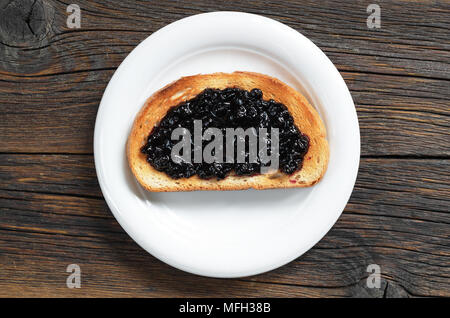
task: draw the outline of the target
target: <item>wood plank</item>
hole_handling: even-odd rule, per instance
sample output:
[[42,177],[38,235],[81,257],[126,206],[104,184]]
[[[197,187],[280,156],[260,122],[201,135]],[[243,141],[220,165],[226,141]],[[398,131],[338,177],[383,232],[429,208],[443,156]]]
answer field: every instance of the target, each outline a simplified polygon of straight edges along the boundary
[[[449,92],[448,87],[450,55],[449,24],[445,17],[450,8],[446,2],[382,2],[383,28],[370,31],[365,24],[367,13],[363,4],[308,1],[300,3],[289,1],[271,3],[251,2],[226,2],[224,9],[240,9],[273,17],[303,32],[330,55],[348,82],[358,108],[362,137],[362,155],[369,156],[402,155],[425,156],[449,156],[450,152],[448,110]],[[37,24],[32,31],[22,32],[0,23],[0,103],[3,109],[2,116],[0,152],[38,152],[92,153],[92,138],[96,112],[103,92],[113,72],[127,54],[144,38],[164,25],[187,15],[217,9],[216,5],[196,0],[188,6],[175,2],[154,2],[118,4],[113,0],[95,2],[79,1],[83,12],[81,30],[71,30],[66,27],[66,3],[59,1],[48,1],[45,6],[38,0],[34,4],[29,0],[21,6],[12,1],[6,8],[0,8],[0,14],[10,20],[17,12],[31,13]],[[414,25],[407,22],[414,18]],[[406,11],[402,5],[409,6]]]
[[367,156],[394,155],[427,156],[450,156],[450,110],[449,106],[450,96],[450,90],[446,89],[448,82],[416,78],[358,73],[343,72],[342,74],[351,92],[357,110],[361,136],[361,154]]
[[[0,297],[7,297],[172,297],[312,297],[327,296],[334,297],[352,294],[352,287],[330,288],[303,286],[293,286],[273,283],[262,283],[239,279],[213,279],[188,274],[174,269],[158,261],[150,255],[145,253],[135,243],[105,240],[83,243],[83,238],[79,238],[24,232],[12,232],[0,230],[4,241],[1,248],[0,265],[2,269],[2,278],[0,282]],[[78,264],[81,269],[81,289],[69,289],[65,286],[67,277],[66,268],[70,264]],[[28,253],[23,253],[24,248]]]
[[[23,5],[12,4],[0,9],[4,21],[15,20],[14,14],[18,14],[19,22],[1,25],[0,40],[0,49],[3,56],[2,73],[22,75],[39,75],[108,67],[116,67],[129,51],[149,34],[178,19],[198,13],[221,10],[243,11],[265,15],[287,24],[303,33],[328,53],[335,63],[343,70],[374,72],[449,79],[450,45],[450,25],[447,17],[450,7],[447,1],[381,1],[382,25],[380,29],[369,29],[366,24],[368,14],[366,10],[368,3],[363,2],[307,1],[228,1],[220,4],[202,0],[192,1],[188,4],[174,1],[128,2],[113,0],[94,1],[82,0],[77,2],[82,10],[81,29],[75,31],[66,27],[66,9],[69,2],[50,0],[44,6],[42,1],[25,0]],[[33,29],[29,30],[25,21],[20,20],[20,12],[26,15],[33,11],[31,16]]]
[[[66,7],[70,2],[58,0],[10,0],[0,3],[0,104],[2,108],[0,131],[0,296],[147,296],[158,297],[241,296],[284,297],[307,296],[359,296],[382,297],[450,296],[450,215],[449,211],[450,191],[449,84],[450,74],[450,6],[448,1],[380,1],[383,28],[370,31],[366,25],[366,2],[304,1],[229,1],[218,4],[206,0],[126,2],[116,0],[76,1],[82,9],[82,28],[74,31],[66,27]],[[103,200],[96,178],[92,153],[93,130],[97,108],[106,85],[119,64],[136,45],[157,29],[188,15],[217,10],[240,10],[264,15],[283,22],[304,34],[320,47],[336,65],[349,86],[357,108],[361,130],[363,157],[355,190],[340,220],[320,243],[302,257],[275,271],[245,279],[221,280],[198,277],[184,273],[160,262],[137,246],[119,226]],[[66,265],[76,262],[82,266],[83,286],[80,291],[65,288]],[[366,288],[367,264],[380,264],[382,273],[382,289]]]
[[[389,216],[404,207],[399,216],[418,217],[421,213],[414,215],[407,212],[411,204],[410,193],[419,193],[422,206],[422,210],[444,212],[448,210],[450,174],[449,170],[450,160],[426,160],[414,159],[399,160],[394,158],[379,159],[361,158],[356,188],[361,190],[364,196],[371,193],[371,197],[376,194],[382,195],[376,198],[378,207],[384,198],[385,194],[390,193],[398,203],[395,210],[391,211],[385,206],[381,206],[377,211],[386,210]],[[0,189],[12,191],[35,192],[53,195],[60,194],[85,197],[102,198],[96,175],[93,156],[89,155],[72,155],[0,154]],[[351,200],[359,199],[359,204],[369,205],[374,202],[365,201],[365,196],[359,197],[355,191]]]
[[[37,152],[92,153],[93,134],[97,109],[104,90],[113,70],[100,71],[17,79],[11,76],[4,76],[0,81],[0,103],[3,109],[2,118],[0,152]],[[436,156],[450,156],[449,106],[450,94],[448,82],[440,80],[343,72],[342,74],[352,93],[357,109],[361,133],[362,155],[369,156],[392,155]]]
[[102,195],[98,184],[94,164],[93,155],[26,155],[0,154],[0,189],[14,190],[19,191],[30,191],[61,194],[67,194],[81,196],[95,196],[102,199]]
[[[86,286],[78,295],[99,295],[107,288],[104,295],[179,296],[193,295],[274,296],[363,296],[380,297],[384,295],[423,296],[450,296],[450,270],[447,265],[450,260],[450,214],[448,208],[450,189],[449,172],[450,160],[429,160],[362,159],[357,183],[349,204],[337,224],[317,246],[295,261],[275,271],[241,280],[231,280],[223,285],[212,279],[195,277],[181,272],[159,262],[137,246],[123,231],[114,219],[103,200],[94,196],[86,197],[97,184],[91,156],[39,155],[1,155],[0,160],[0,204],[3,208],[0,217],[0,230],[2,234],[0,242],[0,261],[8,274],[6,280],[0,280],[0,284],[11,292],[37,295],[38,289],[48,294],[77,295],[64,287],[64,267],[71,263],[81,263],[88,276]],[[379,264],[382,271],[383,285],[380,290],[366,288],[367,266],[372,263]],[[25,179],[20,165],[32,161],[31,179]],[[58,163],[62,168],[54,173],[61,179],[68,180],[63,184],[48,177]],[[42,286],[41,277],[46,277],[47,284]],[[85,185],[79,187],[81,179]]]

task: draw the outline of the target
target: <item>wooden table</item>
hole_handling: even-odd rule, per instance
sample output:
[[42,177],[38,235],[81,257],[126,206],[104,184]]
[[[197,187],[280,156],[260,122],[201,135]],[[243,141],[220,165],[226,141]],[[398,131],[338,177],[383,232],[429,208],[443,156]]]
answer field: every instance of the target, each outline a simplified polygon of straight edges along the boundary
[[[1,0],[0,5],[0,103],[1,107],[0,178],[0,296],[143,296],[150,297],[243,296],[282,297],[313,296],[358,296],[381,297],[450,296],[450,140],[449,136],[450,62],[450,1],[374,1],[381,6],[381,29],[369,29],[366,23],[370,1],[216,1],[169,1]],[[338,68],[350,89],[357,108],[361,132],[362,155],[358,179],[352,196],[343,214],[330,232],[309,252],[282,268],[254,277],[224,280],[199,277],[179,271],[157,260],[135,244],[118,224],[107,207],[97,182],[93,158],[93,132],[97,109],[105,87],[119,64],[137,44],[159,28],[186,16],[215,10],[239,10],[263,15],[280,21],[303,33],[324,51]],[[81,289],[66,288],[66,266],[78,263],[82,272]],[[69,29],[66,24],[68,5],[74,2],[81,7],[81,29]],[[366,284],[368,264],[378,264],[381,268],[381,288],[369,289]]]

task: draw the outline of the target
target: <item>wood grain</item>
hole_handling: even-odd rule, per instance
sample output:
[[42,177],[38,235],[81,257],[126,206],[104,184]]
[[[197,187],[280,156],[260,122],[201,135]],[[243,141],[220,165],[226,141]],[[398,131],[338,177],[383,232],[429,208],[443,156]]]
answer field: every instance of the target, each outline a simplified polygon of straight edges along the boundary
[[[218,1],[193,0],[188,2],[175,0],[156,1],[78,0],[82,16],[81,29],[69,29],[66,24],[68,0],[0,0],[0,7],[0,286],[0,296],[75,296],[199,297],[204,296],[327,297],[407,297],[450,296],[450,140],[449,136],[450,96],[450,5],[448,1],[377,1],[381,8],[381,29],[368,29],[366,25],[368,1]],[[199,277],[176,270],[152,257],[134,243],[116,222],[103,199],[96,177],[92,153],[93,130],[98,106],[107,83],[118,66],[132,49],[153,32],[173,21],[194,14],[218,10],[237,10],[264,15],[289,25],[309,38],[327,54],[341,73],[351,92],[357,109],[361,133],[362,160],[355,190],[341,218],[321,242],[303,256],[283,267],[268,273],[243,279],[222,280]],[[82,269],[82,288],[78,290],[66,289],[66,265],[78,263]],[[367,264],[380,264],[382,273],[381,289],[370,289],[366,287]]]
[[[383,28],[377,31],[367,29],[365,22],[366,13],[363,4],[334,6],[331,1],[326,8],[313,2],[298,4],[287,2],[266,5],[250,2],[241,8],[273,17],[303,32],[324,50],[336,64],[349,86],[358,109],[362,138],[362,154],[366,156],[395,155],[434,156],[449,155],[450,144],[448,119],[450,94],[448,87],[450,57],[448,53],[450,32],[445,27],[448,21],[441,21],[438,10],[447,10],[447,5],[436,3],[430,11],[429,23],[439,30],[423,39],[428,27],[409,26],[406,34],[400,33],[408,17],[420,22],[424,19],[415,4],[409,3],[410,11],[389,2],[383,4]],[[66,27],[65,3],[45,1],[44,9],[53,13],[45,15],[46,20],[52,18],[51,27],[41,27],[46,37],[27,35],[20,44],[0,44],[0,103],[3,107],[4,124],[0,128],[3,139],[0,152],[38,152],[92,153],[93,128],[98,105],[104,90],[113,72],[126,55],[144,38],[167,23],[192,13],[213,10],[213,5],[193,2],[185,13],[179,13],[178,2],[128,4],[127,6],[113,6],[110,1],[80,2],[83,13],[81,30],[71,30]],[[385,60],[403,61],[412,67],[406,71],[394,71],[401,67]],[[394,45],[390,50],[386,42],[402,41],[402,50]],[[425,66],[422,59],[425,53],[432,56]],[[341,27],[331,29],[329,21]],[[285,16],[267,14],[281,11]],[[41,8],[39,0],[33,7]],[[170,8],[172,13],[161,16]],[[371,67],[356,67],[360,63]],[[73,118],[77,118],[77,125],[73,125]],[[330,13],[330,8],[336,9],[336,13]],[[18,131],[16,127],[29,127]],[[237,3],[229,3],[231,9]],[[390,71],[383,70],[386,64]]]
[[[0,131],[3,140],[0,146],[0,152],[48,153],[92,153],[93,132],[98,105],[113,70],[106,70],[32,78],[16,78],[5,75],[0,80],[0,101],[3,111],[3,122]],[[362,140],[362,155],[367,156],[393,155],[438,156],[450,156],[449,109],[450,92],[447,81],[441,80],[341,72],[352,93],[357,108]],[[28,127],[18,131],[17,127]]]
[[[116,0],[87,1],[83,0],[76,2],[82,9],[82,28],[77,30],[68,29],[66,25],[68,1],[40,0],[24,0],[25,3],[34,3],[35,11],[45,11],[38,16],[40,24],[48,25],[20,38],[20,46],[8,39],[2,40],[6,63],[5,71],[12,74],[32,76],[107,67],[116,67],[132,48],[151,33],[173,21],[193,14],[221,10],[236,10],[265,15],[285,23],[302,32],[330,55],[338,67],[349,70],[450,79],[448,64],[450,60],[449,22],[447,18],[450,8],[448,1],[379,1],[382,11],[382,28],[374,30],[367,27],[366,22],[367,17],[366,6],[372,2],[366,1],[351,2],[323,1],[253,1],[244,2],[236,0],[223,2],[195,0],[188,3],[177,1],[128,1],[124,4]],[[3,17],[8,18],[17,0],[8,0],[9,6],[2,9]],[[33,55],[39,55],[41,59],[32,63],[20,64],[16,62],[29,62]],[[26,54],[18,54],[24,47],[33,48]],[[24,15],[29,13],[30,4],[25,6]]]
[[[9,292],[35,294],[39,293],[69,295],[100,295],[104,287],[102,296],[169,296],[173,290],[166,290],[167,286],[174,288],[180,280],[185,283],[177,295],[207,296],[209,292],[217,296],[361,296],[382,297],[389,287],[390,292],[413,296],[450,296],[450,271],[447,265],[450,261],[450,214],[448,210],[450,186],[450,161],[437,160],[363,159],[354,193],[340,220],[322,241],[308,253],[286,266],[268,273],[240,280],[232,280],[217,284],[217,280],[197,277],[183,273],[159,262],[137,246],[117,224],[98,191],[92,156],[42,155],[9,155],[0,155],[0,205],[4,208],[0,218],[0,230],[4,239],[0,247],[2,267],[8,273],[6,281],[0,281],[1,286],[9,286]],[[72,263],[80,263],[88,275],[81,293],[64,288],[64,267]],[[382,267],[383,288],[379,290],[368,289],[365,283],[367,266],[374,263]],[[23,290],[17,286],[17,280],[32,274],[37,271],[49,281],[45,289],[28,286]],[[280,283],[291,287],[279,288]],[[111,285],[111,290],[105,287],[106,282]],[[36,276],[28,277],[32,283]],[[27,170],[22,168],[28,161]],[[121,280],[126,276],[126,284]]]

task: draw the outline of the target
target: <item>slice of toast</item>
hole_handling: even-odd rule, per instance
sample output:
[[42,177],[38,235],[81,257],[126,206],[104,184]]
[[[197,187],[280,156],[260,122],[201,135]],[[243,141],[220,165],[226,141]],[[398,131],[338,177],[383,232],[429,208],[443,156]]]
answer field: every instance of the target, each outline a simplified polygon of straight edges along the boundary
[[[158,192],[203,190],[240,190],[252,188],[258,189],[306,187],[316,184],[323,176],[327,168],[329,156],[329,151],[325,127],[317,112],[309,103],[304,96],[291,87],[277,79],[263,74],[248,72],[236,72],[232,73],[217,73],[184,77],[166,86],[150,96],[136,118],[127,142],[127,155],[130,168],[141,185],[147,190]],[[308,151],[305,155],[302,168],[290,175],[278,171],[270,174],[263,174],[252,176],[239,176],[231,174],[222,180],[211,179],[207,180],[201,179],[195,175],[189,178],[173,179],[164,173],[156,170],[146,161],[146,155],[141,152],[141,148],[146,142],[148,136],[152,130],[166,114],[169,109],[185,101],[193,98],[207,88],[223,89],[228,87],[235,87],[250,91],[254,88],[259,88],[263,93],[264,100],[272,99],[285,105],[294,119],[295,124],[301,132],[309,137],[310,143]]]

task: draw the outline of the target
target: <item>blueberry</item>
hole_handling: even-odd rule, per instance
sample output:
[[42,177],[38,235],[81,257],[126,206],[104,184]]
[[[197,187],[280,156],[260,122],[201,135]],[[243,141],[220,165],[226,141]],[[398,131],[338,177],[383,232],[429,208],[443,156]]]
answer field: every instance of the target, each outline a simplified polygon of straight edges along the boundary
[[262,91],[259,89],[255,88],[251,90],[250,93],[252,97],[257,99],[261,99],[263,95]]
[[248,117],[253,120],[254,119],[257,117],[258,113],[258,112],[255,107],[251,106],[249,108],[248,106],[247,115]]
[[246,117],[247,110],[244,106],[240,106],[239,109],[238,108],[236,115],[237,113],[237,118],[242,118]]
[[297,170],[298,168],[297,162],[293,160],[291,160],[282,165],[281,170],[283,172],[287,174],[291,174]]
[[[257,163],[249,163],[248,146],[244,153],[246,163],[216,163],[211,164],[199,163],[176,163],[171,160],[171,150],[175,142],[171,140],[171,134],[173,129],[180,127],[193,131],[193,120],[202,119],[203,129],[210,127],[220,128],[225,137],[226,128],[268,128],[269,134],[271,126],[279,128],[280,138],[280,170],[285,173],[290,174],[301,168],[303,159],[309,147],[309,138],[301,133],[295,125],[292,117],[284,105],[273,100],[265,101],[261,90],[257,88],[247,91],[236,88],[226,88],[222,90],[209,88],[195,97],[176,106],[172,107],[158,125],[153,128],[147,139],[147,143],[141,148],[141,152],[146,155],[146,159],[156,170],[164,172],[173,179],[186,178],[196,175],[203,179],[215,178],[219,180],[226,178],[233,170],[238,175],[251,175],[260,173],[262,163],[258,159]],[[267,142],[270,152],[270,133]],[[235,146],[235,162],[237,154]],[[190,151],[194,151],[193,144]],[[203,142],[203,147],[207,144]]]
[[233,102],[235,104],[233,105],[239,106],[237,107],[243,106],[244,103],[242,99],[239,97],[240,98],[235,98]]

